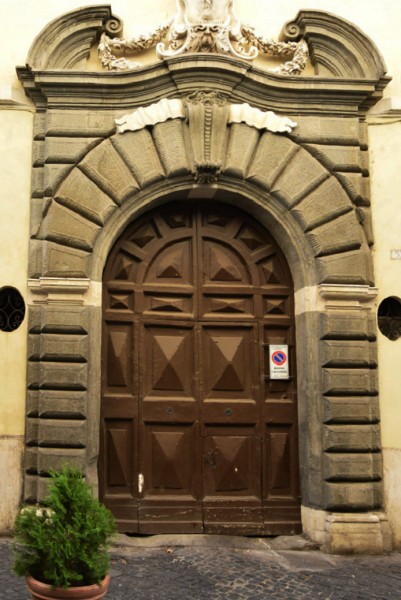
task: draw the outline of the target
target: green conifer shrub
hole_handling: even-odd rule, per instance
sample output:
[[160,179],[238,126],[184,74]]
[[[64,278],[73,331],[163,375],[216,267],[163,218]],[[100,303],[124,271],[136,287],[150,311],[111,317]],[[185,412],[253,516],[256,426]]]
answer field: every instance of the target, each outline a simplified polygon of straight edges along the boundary
[[91,486],[83,480],[81,470],[66,466],[59,471],[50,471],[52,482],[49,488],[49,494],[42,506],[27,506],[22,508],[16,519],[14,531],[16,543],[14,548],[15,560],[13,569],[16,574],[22,576],[30,575],[38,580],[56,587],[67,587],[87,585],[101,582],[109,570],[109,545],[111,537],[116,530],[113,514],[93,496]]

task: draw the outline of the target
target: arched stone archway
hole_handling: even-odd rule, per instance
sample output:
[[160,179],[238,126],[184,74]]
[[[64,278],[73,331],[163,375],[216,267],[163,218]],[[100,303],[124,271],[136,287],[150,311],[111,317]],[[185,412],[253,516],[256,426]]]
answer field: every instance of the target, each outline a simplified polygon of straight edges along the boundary
[[[147,189],[158,185],[162,191],[168,182],[175,186],[193,187],[194,155],[196,151],[187,151],[192,133],[190,124],[185,126],[181,119],[170,119],[139,131],[115,134],[89,151],[64,179],[52,198],[37,234],[37,238],[49,242],[45,263],[47,277],[61,276],[65,273],[91,277],[91,255],[97,239],[102,229],[115,212],[123,209],[126,202],[133,203],[144,197]],[[216,127],[221,136],[214,150],[219,160],[222,147],[228,146],[218,182],[255,188],[269,195],[269,202],[277,203],[300,228],[312,250],[316,262],[317,282],[366,284],[372,281],[371,262],[365,232],[358,218],[356,206],[334,173],[326,166],[330,159],[320,150],[320,161],[306,149],[288,137],[261,131],[244,123],[227,125],[223,128],[218,121]],[[51,243],[70,248],[68,261],[59,262],[57,246]],[[204,119],[202,130],[207,127]],[[213,131],[213,120],[209,126]]]
[[[33,502],[45,495],[48,469],[67,460],[79,465],[95,485],[97,475],[101,364],[101,280],[109,252],[127,225],[146,212],[174,199],[190,203],[193,198],[234,205],[249,213],[271,232],[286,258],[294,281],[295,318],[297,331],[301,501],[303,530],[332,551],[349,551],[349,534],[363,529],[363,542],[357,541],[354,549],[384,549],[385,519],[381,513],[381,483],[380,438],[377,392],[373,274],[372,270],[366,134],[360,119],[386,79],[376,50],[367,62],[368,40],[348,24],[338,42],[338,19],[312,11],[300,13],[298,20],[315,49],[319,67],[328,76],[315,79],[271,76],[227,57],[202,56],[199,60],[188,55],[133,74],[67,74],[53,70],[62,59],[62,21],[49,26],[47,34],[58,33],[48,65],[35,41],[31,69],[19,71],[41,112],[37,114],[33,180],[27,420],[25,497]],[[75,14],[67,18],[69,58],[62,68],[77,64],[89,46],[84,26],[77,28]],[[281,111],[298,124],[285,134],[268,131],[263,121],[248,119],[249,109],[265,115],[268,108]],[[115,121],[122,123],[120,104],[136,110],[145,105],[147,118],[132,131],[116,132]],[[108,10],[87,14],[87,31],[95,32]],[[241,115],[237,120],[231,118],[231,107],[242,102]],[[182,111],[170,112],[168,98],[181,103]],[[350,53],[355,55],[355,64],[342,59]],[[341,50],[338,60],[334,60],[333,47]],[[94,79],[98,87],[92,95]]]

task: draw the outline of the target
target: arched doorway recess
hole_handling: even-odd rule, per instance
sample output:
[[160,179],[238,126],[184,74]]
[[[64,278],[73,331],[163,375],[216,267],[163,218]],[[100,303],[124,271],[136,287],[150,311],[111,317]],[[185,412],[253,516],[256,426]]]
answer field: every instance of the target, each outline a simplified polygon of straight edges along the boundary
[[[102,499],[115,513],[121,530],[141,533],[188,532],[262,534],[293,533],[301,530],[298,460],[294,314],[292,279],[284,256],[271,236],[251,217],[236,207],[198,202],[168,204],[143,216],[128,227],[110,252],[103,279],[103,322],[100,490]],[[288,345],[290,372],[282,379],[274,379],[269,370],[269,349],[273,345]]]

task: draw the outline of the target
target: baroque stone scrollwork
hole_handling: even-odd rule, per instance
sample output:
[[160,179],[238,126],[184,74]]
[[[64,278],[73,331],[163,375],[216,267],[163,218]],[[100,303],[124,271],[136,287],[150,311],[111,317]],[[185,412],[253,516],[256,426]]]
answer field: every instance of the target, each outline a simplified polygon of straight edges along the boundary
[[241,25],[234,8],[234,0],[177,0],[177,11],[173,20],[157,28],[151,33],[128,39],[117,37],[115,31],[108,28],[102,35],[98,50],[99,57],[103,66],[109,70],[127,70],[137,68],[141,65],[122,56],[118,58],[114,52],[135,54],[154,47],[159,58],[168,58],[181,55],[188,52],[207,52],[228,55],[247,60],[254,60],[260,53],[276,57],[293,57],[272,71],[282,74],[291,75],[299,75],[306,66],[308,58],[308,48],[305,41],[272,41],[256,34],[253,28]]
[[165,37],[169,30],[171,25],[171,21],[158,27],[150,33],[141,35],[135,38],[126,39],[119,37],[112,37],[122,32],[116,30],[117,19],[111,19],[106,26],[106,32],[103,33],[98,47],[98,53],[102,66],[109,70],[116,71],[135,69],[141,67],[140,63],[129,60],[124,57],[117,57],[113,52],[125,52],[134,54],[145,51],[153,47]]

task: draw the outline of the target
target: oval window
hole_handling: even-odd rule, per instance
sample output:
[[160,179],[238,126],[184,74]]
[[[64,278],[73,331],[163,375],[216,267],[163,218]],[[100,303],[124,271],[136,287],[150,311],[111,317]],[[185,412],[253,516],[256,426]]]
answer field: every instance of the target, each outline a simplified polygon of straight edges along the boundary
[[12,287],[3,287],[0,291],[0,330],[4,332],[11,332],[19,328],[25,316],[25,303],[23,297],[17,289]]
[[401,335],[401,303],[399,299],[394,297],[388,297],[381,302],[378,309],[378,326],[382,334],[392,341],[397,340]]

